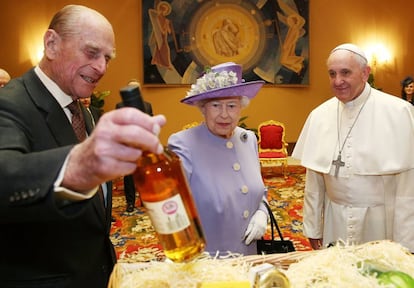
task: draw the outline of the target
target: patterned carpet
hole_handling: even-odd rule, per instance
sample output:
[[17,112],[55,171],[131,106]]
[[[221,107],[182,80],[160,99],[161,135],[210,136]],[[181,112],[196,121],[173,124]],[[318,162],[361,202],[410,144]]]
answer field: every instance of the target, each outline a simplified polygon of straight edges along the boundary
[[[123,191],[123,182],[121,178],[114,182],[113,203],[113,215],[117,221],[112,223],[111,238],[116,250],[119,262],[143,262],[155,260],[162,261],[165,257],[149,218],[137,197],[136,208],[133,212],[129,213],[125,211],[126,207],[126,203]],[[286,180],[282,175],[280,169],[276,168],[262,171],[265,184],[269,188],[268,193],[268,200],[277,220],[284,237],[285,238],[293,241],[297,251],[302,251],[311,250],[307,240],[302,234],[302,213],[305,172],[305,168],[300,166],[292,165],[288,167],[288,176]],[[269,238],[270,230],[269,225],[265,238]]]

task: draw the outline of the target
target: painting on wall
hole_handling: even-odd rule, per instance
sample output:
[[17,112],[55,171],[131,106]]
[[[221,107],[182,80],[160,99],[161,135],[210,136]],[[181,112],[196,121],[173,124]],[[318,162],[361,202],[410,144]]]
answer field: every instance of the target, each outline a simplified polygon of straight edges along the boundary
[[287,85],[304,86],[309,85],[309,0],[168,0],[144,0],[142,4],[143,53],[144,85],[182,85],[194,83],[206,68],[225,62],[235,62],[243,65],[243,77],[246,81],[263,80],[268,84],[275,85]]

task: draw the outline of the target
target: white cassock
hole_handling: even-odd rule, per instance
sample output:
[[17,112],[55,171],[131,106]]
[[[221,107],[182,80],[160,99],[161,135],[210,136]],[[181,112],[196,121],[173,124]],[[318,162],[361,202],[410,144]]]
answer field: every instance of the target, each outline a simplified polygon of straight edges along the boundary
[[[307,119],[291,157],[301,159],[301,164],[307,168],[304,207],[304,234],[309,238],[323,238],[324,245],[340,239],[349,243],[362,243],[374,240],[389,239],[399,242],[414,252],[414,112],[411,104],[396,97],[371,88],[367,83],[363,92],[356,100],[344,104],[334,97],[322,104],[311,112]],[[343,165],[337,168],[332,162],[336,160],[340,149]],[[338,177],[334,176],[338,168]],[[338,138],[338,126],[340,133]]]

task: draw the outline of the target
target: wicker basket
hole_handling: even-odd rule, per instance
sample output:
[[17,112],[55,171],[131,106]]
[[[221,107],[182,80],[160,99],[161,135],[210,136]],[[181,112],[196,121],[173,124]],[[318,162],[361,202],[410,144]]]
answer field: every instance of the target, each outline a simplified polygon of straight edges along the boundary
[[[381,287],[374,277],[366,278],[357,268],[357,264],[366,260],[388,265],[389,269],[402,271],[414,277],[414,257],[407,249],[395,242],[385,240],[371,242],[360,245],[348,246],[342,243],[334,247],[317,251],[300,251],[281,254],[254,255],[239,257],[231,257],[224,259],[201,258],[187,266],[187,264],[178,264],[161,262],[139,263],[120,263],[116,264],[110,280],[109,288],[158,287],[156,288],[169,287],[198,288],[200,282],[210,281],[224,283],[228,281],[245,281],[249,279],[250,269],[255,266],[266,263],[271,264],[284,273],[289,279],[292,288],[305,287]],[[167,268],[175,269],[174,275],[182,274],[177,279],[195,279],[192,284],[182,284],[180,280],[173,283],[168,280],[160,280],[165,273],[152,271],[153,267],[158,267],[171,265]],[[196,270],[192,265],[198,266],[209,265],[206,275],[192,274]],[[153,276],[153,280],[147,281],[142,287],[137,284],[147,278],[141,276],[142,271]],[[354,284],[356,277],[363,277],[361,283]],[[223,286],[219,287],[241,287],[239,286]],[[341,275],[340,279],[335,279],[337,275]],[[344,274],[349,274],[345,280]],[[222,277],[228,274],[229,278]],[[325,283],[320,279],[326,279]],[[331,261],[332,257],[336,259]]]
[[[212,259],[202,258],[196,262],[201,263],[205,263],[209,265],[214,265],[215,269],[221,270],[225,267],[234,266],[245,272],[244,278],[247,279],[248,270],[253,266],[255,266],[266,263],[272,264],[279,269],[287,269],[291,263],[297,262],[313,252],[312,251],[300,252],[294,252],[281,254],[261,255],[254,255],[238,257],[230,257],[218,260],[219,259]],[[111,275],[110,282],[108,288],[132,288],[131,283],[132,278],[136,279],[137,284],[140,278],[138,274],[145,270],[151,271],[155,266],[166,265],[173,265],[175,268],[178,265],[186,265],[160,262],[148,262],[146,263],[117,263]],[[184,287],[188,288],[193,287],[198,287],[198,285],[192,286],[181,286],[178,284],[173,286],[169,284],[161,282],[155,282],[153,283],[147,282],[145,285],[146,288],[155,287]],[[216,279],[215,280],[213,275],[210,280],[220,282],[224,280],[220,278]],[[184,277],[192,277],[187,275]]]

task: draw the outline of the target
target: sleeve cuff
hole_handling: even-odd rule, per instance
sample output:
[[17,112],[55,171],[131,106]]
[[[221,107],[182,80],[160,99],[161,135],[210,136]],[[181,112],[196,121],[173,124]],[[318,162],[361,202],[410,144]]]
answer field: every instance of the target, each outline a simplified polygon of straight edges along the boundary
[[64,187],[60,186],[63,180],[64,175],[67,165],[68,160],[70,156],[70,152],[66,158],[64,162],[56,180],[54,184],[54,192],[57,193],[56,195],[59,199],[68,201],[72,201],[74,202],[86,200],[92,198],[96,193],[99,187],[99,186],[96,187],[85,193],[81,193],[68,189]]

